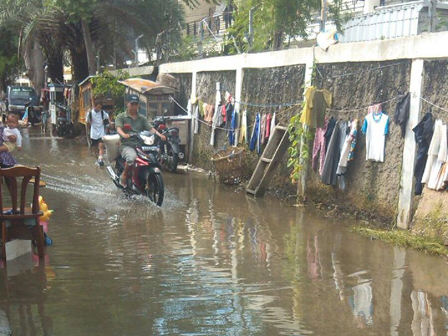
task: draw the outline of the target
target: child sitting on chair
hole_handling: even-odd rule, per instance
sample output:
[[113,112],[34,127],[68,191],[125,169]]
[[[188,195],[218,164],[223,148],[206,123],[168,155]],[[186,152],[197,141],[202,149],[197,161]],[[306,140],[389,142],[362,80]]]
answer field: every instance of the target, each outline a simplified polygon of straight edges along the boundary
[[[18,128],[19,123],[19,119],[18,115],[14,114],[9,114],[7,118],[7,127],[3,131],[3,143],[0,147],[0,152],[11,152],[17,147],[20,152],[22,145],[22,137]],[[8,138],[13,135],[17,138],[15,143],[11,142]]]

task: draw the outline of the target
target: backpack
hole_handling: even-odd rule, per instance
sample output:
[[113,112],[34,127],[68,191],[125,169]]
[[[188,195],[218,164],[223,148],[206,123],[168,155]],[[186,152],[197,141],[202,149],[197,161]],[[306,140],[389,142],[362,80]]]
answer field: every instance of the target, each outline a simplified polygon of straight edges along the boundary
[[[101,110],[101,117],[103,121],[103,125],[106,127],[109,123],[109,119],[108,118],[104,119],[104,112],[105,114],[104,110]],[[89,114],[89,118],[90,122],[93,120],[92,111],[90,111]]]

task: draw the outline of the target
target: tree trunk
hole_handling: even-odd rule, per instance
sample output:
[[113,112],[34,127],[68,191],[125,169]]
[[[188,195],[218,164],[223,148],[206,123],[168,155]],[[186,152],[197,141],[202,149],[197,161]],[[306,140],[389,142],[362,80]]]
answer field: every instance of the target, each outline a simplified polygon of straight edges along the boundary
[[73,81],[76,82],[80,82],[84,80],[85,78],[89,76],[88,63],[86,53],[84,48],[81,52],[75,49],[76,48],[71,48],[70,51],[72,63],[73,71]]
[[96,68],[95,55],[91,38],[89,23],[84,19],[81,19],[81,23],[82,27],[84,41],[86,50],[88,65],[88,69],[89,75],[96,75],[97,68],[96,70]]
[[44,63],[45,59],[39,45],[33,41],[28,41],[24,46],[23,51],[23,55],[25,64],[27,71],[27,75],[31,83],[31,85],[36,91],[39,94],[44,85],[45,76],[44,69]]
[[51,78],[52,82],[58,83],[59,82],[63,82],[64,79],[63,74],[63,57],[61,54],[60,56],[47,59],[48,63],[48,74],[49,78]]

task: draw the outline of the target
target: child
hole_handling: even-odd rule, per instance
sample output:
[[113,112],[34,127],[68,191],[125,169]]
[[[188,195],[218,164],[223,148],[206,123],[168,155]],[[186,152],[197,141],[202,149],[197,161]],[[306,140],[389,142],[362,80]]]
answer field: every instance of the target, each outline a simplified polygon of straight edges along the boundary
[[100,101],[95,101],[94,105],[94,109],[88,113],[86,120],[90,125],[90,135],[92,147],[98,145],[99,154],[98,161],[98,165],[103,166],[104,164],[103,160],[104,150],[104,144],[102,138],[105,134],[105,126],[110,123],[110,119],[108,114],[102,110],[102,105]]
[[[0,147],[0,152],[12,152],[16,147],[20,151],[22,147],[22,137],[17,127],[18,127],[19,123],[19,119],[18,115],[10,113],[7,118],[7,127],[3,131],[3,143]],[[12,135],[16,136],[16,143],[10,142],[9,137]]]

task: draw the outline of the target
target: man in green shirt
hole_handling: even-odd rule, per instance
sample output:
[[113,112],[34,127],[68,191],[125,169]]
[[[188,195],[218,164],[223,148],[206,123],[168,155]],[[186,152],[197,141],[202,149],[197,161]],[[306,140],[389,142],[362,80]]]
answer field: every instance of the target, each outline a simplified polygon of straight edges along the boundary
[[139,97],[133,93],[127,96],[127,110],[116,117],[115,124],[118,133],[121,137],[121,145],[120,149],[121,155],[126,162],[125,167],[120,179],[121,186],[125,187],[127,183],[126,182],[132,165],[137,157],[135,146],[139,144],[140,140],[136,137],[130,137],[130,134],[139,133],[145,130],[157,135],[164,141],[166,141],[166,137],[158,132],[154,127],[150,125],[147,119],[138,112],[139,104]]

